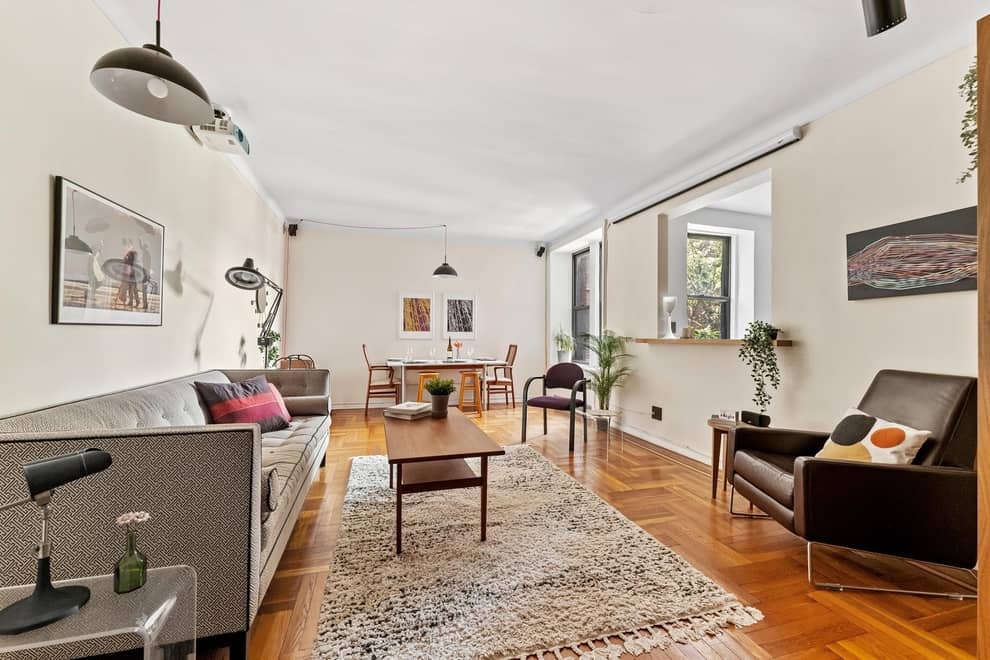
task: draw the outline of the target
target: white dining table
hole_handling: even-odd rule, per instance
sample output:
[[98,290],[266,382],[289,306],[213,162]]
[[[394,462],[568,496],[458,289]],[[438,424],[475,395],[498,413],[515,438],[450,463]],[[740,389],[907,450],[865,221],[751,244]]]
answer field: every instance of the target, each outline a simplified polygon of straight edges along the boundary
[[[471,359],[454,359],[450,360],[444,359],[430,359],[416,360],[390,359],[386,361],[386,365],[396,370],[400,373],[400,398],[403,403],[406,399],[405,391],[406,383],[406,371],[414,371],[433,370],[437,371],[453,369],[462,370],[471,370],[481,372],[481,378],[480,382],[483,389],[485,385],[485,374],[488,367],[506,366],[506,360],[484,359],[477,358]],[[483,395],[481,405],[485,397]]]

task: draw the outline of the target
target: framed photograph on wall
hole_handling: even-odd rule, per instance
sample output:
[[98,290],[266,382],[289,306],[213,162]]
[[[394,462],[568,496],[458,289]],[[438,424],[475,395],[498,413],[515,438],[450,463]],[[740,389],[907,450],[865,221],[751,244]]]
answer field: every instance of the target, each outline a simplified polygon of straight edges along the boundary
[[399,339],[430,339],[433,335],[433,313],[434,301],[433,294],[422,294],[404,293],[399,295]]
[[444,298],[444,338],[461,339],[475,339],[477,330],[477,302],[475,297],[447,295]]
[[69,180],[55,176],[52,290],[52,324],[162,326],[162,276],[164,260],[164,226]]

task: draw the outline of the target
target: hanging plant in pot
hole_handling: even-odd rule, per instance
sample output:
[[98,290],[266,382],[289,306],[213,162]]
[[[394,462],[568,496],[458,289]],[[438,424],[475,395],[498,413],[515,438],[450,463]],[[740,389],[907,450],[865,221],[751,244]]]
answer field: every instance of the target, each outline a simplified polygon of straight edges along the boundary
[[431,396],[431,417],[439,419],[446,418],[448,413],[449,399],[451,394],[454,390],[454,380],[435,377],[428,380],[424,386]]
[[561,328],[554,336],[554,341],[557,351],[557,359],[558,363],[571,362],[574,345],[572,336]]
[[595,391],[597,410],[609,410],[612,391],[616,388],[621,387],[625,378],[631,374],[631,368],[623,362],[633,356],[625,352],[625,338],[616,335],[613,331],[605,330],[600,336],[590,335],[585,335],[590,352],[595,356],[595,368],[588,376],[588,386]]
[[777,390],[780,385],[780,372],[774,343],[780,331],[770,324],[762,321],[753,321],[748,326],[738,355],[743,363],[750,367],[751,376],[755,386],[753,401],[759,408],[759,414],[746,412],[742,412],[743,420],[759,426],[769,426],[770,418],[765,414],[772,400],[770,389]]

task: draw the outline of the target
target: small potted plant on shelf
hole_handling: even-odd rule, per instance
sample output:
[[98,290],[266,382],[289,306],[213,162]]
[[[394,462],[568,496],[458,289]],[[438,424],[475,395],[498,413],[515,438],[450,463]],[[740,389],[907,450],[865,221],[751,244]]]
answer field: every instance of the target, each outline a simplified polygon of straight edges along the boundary
[[571,362],[574,344],[572,336],[561,328],[554,336],[554,341],[557,351],[557,359],[558,363]]
[[425,389],[430,393],[432,406],[431,411],[431,417],[439,419],[446,418],[448,413],[449,398],[454,389],[454,380],[435,377],[428,380],[425,384]]
[[770,388],[776,391],[780,385],[780,372],[775,349],[775,342],[779,334],[779,329],[764,321],[753,321],[748,326],[738,355],[743,363],[750,367],[751,376],[755,386],[753,401],[759,408],[761,414],[757,416],[761,426],[769,426],[770,419],[765,414],[772,400]]
[[596,368],[588,376],[589,386],[595,391],[598,409],[604,411],[609,410],[613,388],[621,387],[625,378],[631,374],[631,368],[622,361],[633,357],[625,352],[626,339],[617,335],[612,331],[606,330],[599,336],[590,334],[586,336],[588,348],[595,357]]

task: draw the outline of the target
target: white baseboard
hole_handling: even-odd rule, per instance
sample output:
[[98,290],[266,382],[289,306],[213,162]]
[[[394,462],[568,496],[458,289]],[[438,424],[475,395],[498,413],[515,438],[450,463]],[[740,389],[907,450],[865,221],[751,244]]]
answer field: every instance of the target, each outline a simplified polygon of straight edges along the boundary
[[712,458],[688,447],[678,445],[667,440],[653,435],[640,428],[619,424],[615,424],[615,428],[646,442],[653,444],[705,465],[711,466],[712,462]]

